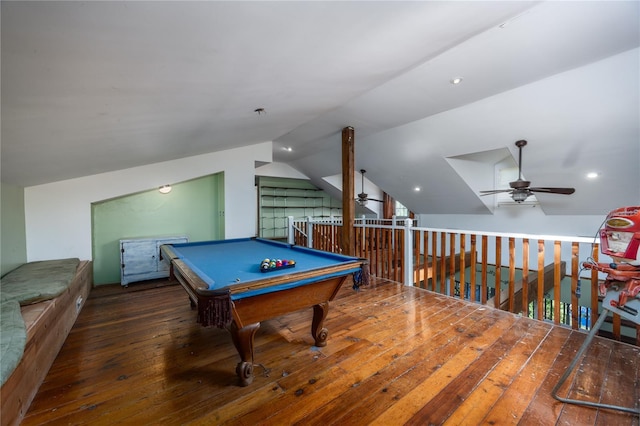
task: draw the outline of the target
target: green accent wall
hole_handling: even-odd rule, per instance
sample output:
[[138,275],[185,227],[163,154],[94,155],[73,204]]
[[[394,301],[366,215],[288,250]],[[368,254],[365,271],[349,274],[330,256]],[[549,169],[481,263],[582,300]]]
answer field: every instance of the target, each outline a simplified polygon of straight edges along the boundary
[[92,243],[94,274],[94,283],[98,285],[120,283],[120,263],[119,240],[128,238],[185,235],[192,241],[224,239],[224,178],[223,173],[216,174],[172,185],[172,192],[163,195],[156,189],[99,202],[92,204]]
[[0,235],[1,244],[0,251],[1,269],[0,276],[4,275],[27,261],[25,219],[24,196],[24,188],[8,184],[2,183],[0,187],[0,220],[1,224]]

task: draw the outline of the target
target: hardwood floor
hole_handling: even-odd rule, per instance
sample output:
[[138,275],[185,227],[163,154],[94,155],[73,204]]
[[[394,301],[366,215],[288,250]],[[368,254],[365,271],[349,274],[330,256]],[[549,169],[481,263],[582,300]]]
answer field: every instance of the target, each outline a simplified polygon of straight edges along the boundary
[[[330,333],[326,348],[313,347],[310,333],[311,309],[263,322],[256,336],[255,362],[267,368],[257,367],[254,384],[240,388],[234,369],[239,358],[226,330],[198,326],[184,290],[177,285],[94,289],[25,418],[23,425],[62,424],[187,424],[290,425],[294,424],[387,425],[413,424],[638,425],[638,416],[621,412],[560,403],[551,397],[551,391],[583,342],[585,334],[391,282],[378,280],[356,293],[346,284],[332,303],[325,324]],[[561,390],[560,396],[630,407],[640,407],[640,348],[596,337],[576,370]]]

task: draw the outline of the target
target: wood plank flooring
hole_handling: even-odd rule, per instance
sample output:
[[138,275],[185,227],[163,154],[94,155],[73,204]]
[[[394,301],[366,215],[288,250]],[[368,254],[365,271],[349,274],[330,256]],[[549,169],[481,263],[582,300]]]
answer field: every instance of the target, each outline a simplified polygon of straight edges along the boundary
[[[621,412],[560,403],[551,397],[551,391],[583,342],[585,334],[388,281],[378,280],[356,293],[346,284],[331,305],[325,325],[330,331],[327,347],[315,348],[310,334],[311,308],[263,322],[256,336],[255,362],[265,367],[257,367],[253,385],[240,387],[234,370],[239,358],[226,330],[198,326],[184,290],[176,285],[147,288],[133,284],[127,289],[95,288],[24,419],[23,425],[61,424],[88,425],[132,424],[329,425],[418,425],[435,424],[458,425],[494,424],[555,425],[638,425],[638,416]],[[640,407],[640,348],[596,337],[576,370],[559,393],[565,397],[631,407]]]

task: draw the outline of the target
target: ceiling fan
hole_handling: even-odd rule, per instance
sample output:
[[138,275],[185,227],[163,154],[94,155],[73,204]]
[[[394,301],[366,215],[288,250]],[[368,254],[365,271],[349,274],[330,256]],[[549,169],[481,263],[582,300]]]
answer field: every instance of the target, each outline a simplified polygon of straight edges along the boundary
[[361,188],[362,192],[358,194],[358,196],[356,199],[357,204],[361,206],[365,206],[369,200],[379,202],[384,202],[381,200],[370,198],[369,198],[367,193],[364,192],[364,176],[366,172],[366,170],[362,169],[360,171],[362,177],[362,181]]
[[575,188],[547,187],[530,187],[530,181],[522,180],[522,148],[527,145],[527,140],[520,140],[515,143],[519,150],[519,159],[518,163],[519,171],[517,180],[509,183],[511,189],[503,189],[484,191],[480,191],[481,195],[487,195],[505,192],[509,192],[512,198],[515,202],[520,203],[524,201],[535,192],[542,193],[547,193],[569,195],[575,192]]

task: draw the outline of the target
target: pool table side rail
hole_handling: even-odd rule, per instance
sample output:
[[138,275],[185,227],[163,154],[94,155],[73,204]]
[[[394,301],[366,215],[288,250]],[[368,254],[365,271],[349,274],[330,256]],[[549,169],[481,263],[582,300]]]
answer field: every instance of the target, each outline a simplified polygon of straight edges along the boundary
[[164,244],[160,246],[160,260],[166,263],[171,269],[172,265],[172,261],[177,258],[179,258],[179,256],[174,252],[173,247],[172,245],[168,245]]
[[326,267],[310,270],[278,275],[270,276],[257,280],[245,283],[239,283],[213,290],[209,289],[208,284],[197,275],[183,260],[177,258],[172,260],[172,264],[174,269],[174,277],[176,269],[185,278],[192,290],[199,295],[204,296],[213,296],[223,294],[229,294],[239,296],[247,292],[263,290],[284,283],[295,281],[307,281],[312,282],[316,278],[320,279],[327,276],[344,273],[345,275],[356,271],[362,268],[362,261],[356,260]]
[[228,287],[234,299],[244,298],[246,293],[255,294],[261,292],[270,292],[271,289],[278,290],[288,286],[287,283],[297,282],[300,285],[306,285],[320,280],[338,276],[348,275],[361,270],[362,266],[362,262],[356,261],[315,269],[293,273],[274,276],[249,283],[239,283]]
[[162,245],[160,248],[160,252],[161,260],[168,263],[170,274],[170,278],[177,278],[175,269],[178,268],[181,274],[187,278],[192,291],[200,292],[204,292],[209,295],[216,294],[228,294],[228,288],[224,288],[214,292],[210,290],[208,284],[197,275],[174,251],[172,245]]
[[352,256],[348,256],[340,253],[336,253],[309,247],[256,237],[246,237],[244,238],[239,238],[223,240],[219,240],[199,241],[183,243],[172,243],[171,247],[175,248],[179,253],[173,252],[174,257],[181,257],[179,250],[184,247],[213,246],[234,243],[239,243],[253,241],[268,246],[273,246],[279,248],[284,248],[296,251],[315,253],[326,258],[342,261],[347,261],[354,258]]

